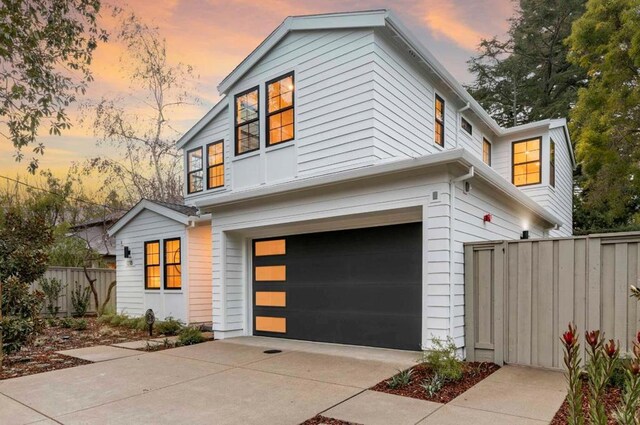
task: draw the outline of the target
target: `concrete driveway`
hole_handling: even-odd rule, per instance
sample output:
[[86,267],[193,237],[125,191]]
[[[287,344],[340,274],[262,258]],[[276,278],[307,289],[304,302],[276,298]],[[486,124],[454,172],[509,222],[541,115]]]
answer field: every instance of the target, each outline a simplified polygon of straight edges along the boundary
[[[146,353],[73,368],[49,372],[0,382],[0,421],[3,425],[18,424],[238,424],[297,424],[358,394],[378,382],[415,363],[418,353],[252,337],[210,342],[153,353]],[[281,353],[265,354],[266,349],[280,349]]]

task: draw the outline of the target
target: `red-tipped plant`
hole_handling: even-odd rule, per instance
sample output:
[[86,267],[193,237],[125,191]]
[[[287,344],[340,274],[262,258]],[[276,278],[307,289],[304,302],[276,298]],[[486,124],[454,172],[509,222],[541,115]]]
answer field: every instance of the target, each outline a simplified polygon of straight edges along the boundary
[[[624,389],[622,399],[615,412],[614,416],[618,424],[625,425],[637,425],[640,421],[638,414],[640,407],[640,344],[637,340],[634,344],[633,352],[634,356],[625,370]],[[640,340],[640,331],[638,334],[638,340]]]
[[588,394],[590,423],[596,425],[607,425],[607,414],[604,403],[602,401],[608,384],[618,359],[619,349],[614,340],[610,340],[605,345],[603,336],[597,331],[586,332],[586,337],[589,347],[587,351],[588,357],[586,367],[588,378],[589,391]]
[[576,329],[574,325],[570,323],[567,331],[562,334],[561,340],[564,350],[564,362],[566,369],[566,377],[568,384],[568,390],[567,401],[569,410],[568,421],[569,425],[584,425],[584,417],[582,409],[582,382],[580,376],[580,358],[579,354],[580,348],[578,341]]

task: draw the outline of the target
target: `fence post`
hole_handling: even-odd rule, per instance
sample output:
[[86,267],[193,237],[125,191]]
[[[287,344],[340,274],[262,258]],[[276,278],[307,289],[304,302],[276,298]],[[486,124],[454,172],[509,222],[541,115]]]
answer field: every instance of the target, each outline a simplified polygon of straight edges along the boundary
[[66,268],[65,270],[66,292],[66,316],[71,316],[72,312],[71,293],[73,289],[73,283],[70,278],[71,270],[70,268]]

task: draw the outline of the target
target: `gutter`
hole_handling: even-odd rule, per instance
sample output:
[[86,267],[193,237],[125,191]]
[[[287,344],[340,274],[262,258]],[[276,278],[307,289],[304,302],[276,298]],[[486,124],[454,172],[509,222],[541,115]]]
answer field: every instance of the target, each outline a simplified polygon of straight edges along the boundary
[[450,186],[450,214],[449,219],[450,223],[449,230],[449,297],[449,311],[450,315],[449,320],[449,334],[452,339],[454,339],[454,317],[455,319],[454,307],[455,287],[454,282],[455,264],[454,260],[455,252],[455,210],[456,188],[456,183],[470,179],[475,176],[475,167],[471,165],[466,174],[457,177],[450,180],[449,184]]

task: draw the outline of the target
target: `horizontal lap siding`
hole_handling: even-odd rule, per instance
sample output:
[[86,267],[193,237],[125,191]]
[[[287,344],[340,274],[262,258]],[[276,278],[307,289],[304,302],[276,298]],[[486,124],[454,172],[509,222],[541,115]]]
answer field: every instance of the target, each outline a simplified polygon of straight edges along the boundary
[[[172,220],[148,210],[144,210],[133,219],[121,230],[116,234],[117,248],[117,265],[116,269],[117,281],[117,311],[121,313],[137,316],[143,315],[145,311],[144,298],[144,242],[178,237],[182,237],[183,249],[183,255],[187,254],[184,246],[185,240],[185,226]],[[126,246],[130,248],[133,265],[128,266],[122,252],[121,246]]]
[[189,268],[188,272],[189,280],[189,321],[192,323],[208,323],[212,322],[212,263],[211,261],[212,255],[211,229],[210,225],[203,225],[189,228],[188,233],[188,240]]

